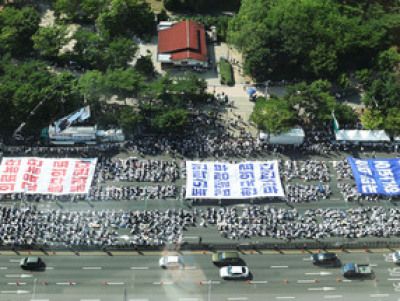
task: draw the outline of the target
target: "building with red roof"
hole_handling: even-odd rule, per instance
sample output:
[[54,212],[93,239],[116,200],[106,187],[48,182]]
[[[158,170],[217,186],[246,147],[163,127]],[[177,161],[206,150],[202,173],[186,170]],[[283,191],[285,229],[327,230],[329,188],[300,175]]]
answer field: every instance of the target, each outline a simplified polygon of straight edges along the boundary
[[158,60],[162,63],[168,63],[180,66],[198,66],[207,67],[208,65],[207,47],[205,30],[203,25],[190,20],[185,20],[177,23],[167,22],[160,23],[158,27]]

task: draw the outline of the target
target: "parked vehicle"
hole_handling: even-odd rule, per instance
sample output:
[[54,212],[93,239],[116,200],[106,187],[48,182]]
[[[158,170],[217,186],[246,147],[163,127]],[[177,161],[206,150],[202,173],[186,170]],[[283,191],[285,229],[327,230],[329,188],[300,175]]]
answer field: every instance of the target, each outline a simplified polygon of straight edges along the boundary
[[212,262],[217,266],[240,265],[243,264],[243,260],[240,258],[238,252],[217,252],[212,255]]
[[319,253],[317,254],[313,254],[311,257],[312,261],[314,265],[323,266],[340,266],[340,261],[335,253]]
[[21,259],[20,263],[20,267],[25,270],[41,270],[45,268],[45,264],[41,258],[36,256],[29,256],[22,259]]
[[347,278],[355,277],[353,278],[358,277],[367,278],[372,276],[373,272],[371,267],[367,264],[362,264],[348,263],[343,266],[342,275]]
[[161,268],[168,269],[172,269],[183,268],[184,266],[184,262],[182,256],[170,255],[168,256],[164,256],[159,259],[159,265]]
[[249,270],[247,266],[224,266],[226,267],[222,267],[219,272],[220,273],[220,277],[225,280],[232,279],[248,279],[250,274],[249,275]]
[[394,263],[396,264],[400,264],[400,251],[395,251],[397,252],[392,253],[392,258]]

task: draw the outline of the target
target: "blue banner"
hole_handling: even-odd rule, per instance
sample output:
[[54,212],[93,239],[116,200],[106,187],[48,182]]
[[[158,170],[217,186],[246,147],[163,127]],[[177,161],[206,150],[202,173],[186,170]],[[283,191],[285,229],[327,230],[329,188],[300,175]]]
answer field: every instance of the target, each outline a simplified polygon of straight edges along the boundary
[[348,161],[352,169],[359,194],[375,194],[392,196],[395,195],[400,195],[400,158],[390,159],[356,159],[349,156]]

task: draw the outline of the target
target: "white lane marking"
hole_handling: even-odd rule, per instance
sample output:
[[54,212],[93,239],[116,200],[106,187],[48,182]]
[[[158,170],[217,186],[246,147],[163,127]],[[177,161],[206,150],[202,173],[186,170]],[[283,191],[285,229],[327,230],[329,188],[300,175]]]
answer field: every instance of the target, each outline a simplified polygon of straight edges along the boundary
[[29,301],[49,301],[49,299],[32,299]]
[[134,270],[147,270],[150,268],[145,266],[144,266],[142,267],[132,267],[129,269]]
[[343,279],[342,282],[352,282],[352,280],[348,279]]
[[389,278],[386,280],[391,281],[400,281],[400,278]]
[[100,299],[80,299],[80,301],[100,301]]
[[26,285],[26,282],[8,282],[10,283],[6,283],[9,285]]
[[325,271],[321,271],[319,272],[313,272],[305,273],[305,275],[316,275],[325,276],[330,275],[333,273]]
[[337,289],[334,287],[318,287],[316,288],[308,288],[309,291],[332,291]]
[[197,301],[200,299],[198,298],[192,298],[194,297],[190,298],[191,297],[187,298],[179,298],[180,301]]
[[10,259],[9,262],[12,263],[20,263],[21,260],[19,259]]
[[270,266],[270,268],[278,268],[276,269],[283,268],[288,268],[288,266]]
[[159,282],[153,282],[154,285],[172,285],[175,283],[171,281],[161,281]]
[[101,267],[82,267],[83,270],[100,270],[103,268]]
[[30,274],[9,274],[4,276],[7,278],[29,278],[33,276]]
[[126,283],[122,282],[107,282],[107,285],[123,285]]
[[369,264],[369,266],[373,267],[377,267],[379,265],[377,264]]
[[291,296],[277,296],[276,299],[294,299],[297,297]]
[[325,295],[324,298],[327,299],[332,299],[343,298],[343,295]]
[[76,282],[58,282],[55,284],[60,285],[76,285]]
[[195,266],[185,266],[184,269],[187,270],[193,270],[198,268]]
[[0,270],[7,270],[9,268],[7,267],[0,267]]
[[303,261],[312,261],[312,258],[310,257],[306,257],[308,258],[303,258]]
[[316,280],[314,279],[308,279],[306,280],[297,280],[297,283],[301,284],[316,283]]
[[201,279],[200,284],[218,284],[222,283],[220,281],[212,280],[202,280]]
[[3,294],[27,294],[31,292],[29,291],[21,290],[18,290],[14,291],[1,291],[0,293]]
[[56,268],[54,267],[46,267],[46,270],[54,270]]
[[372,298],[378,298],[385,297],[389,297],[389,294],[370,294],[369,296]]
[[233,301],[248,300],[248,298],[246,297],[228,297],[227,300]]
[[255,281],[251,280],[250,282],[249,280],[249,283],[254,284],[266,284],[269,282],[265,280],[264,281],[262,280]]
[[148,301],[148,299],[129,299],[129,301]]

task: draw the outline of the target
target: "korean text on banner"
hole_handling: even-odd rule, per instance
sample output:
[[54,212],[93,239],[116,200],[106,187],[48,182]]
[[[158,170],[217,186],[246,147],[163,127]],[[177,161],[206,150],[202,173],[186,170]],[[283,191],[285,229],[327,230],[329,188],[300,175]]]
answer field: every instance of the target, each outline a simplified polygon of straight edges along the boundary
[[353,174],[357,187],[358,193],[365,194],[394,195],[400,195],[400,158],[386,159],[357,159],[349,157],[348,161],[352,169]]
[[251,161],[234,164],[222,162],[212,162],[186,161],[187,180],[186,181],[186,198],[196,199],[200,198],[213,199],[240,199],[262,197],[283,197],[284,193],[282,188],[277,161]]
[[81,159],[59,158],[49,159],[51,158],[25,157],[4,157],[0,166],[0,194],[9,193],[46,194],[53,194],[57,195],[68,194],[88,194],[91,185],[97,161],[97,159]]

